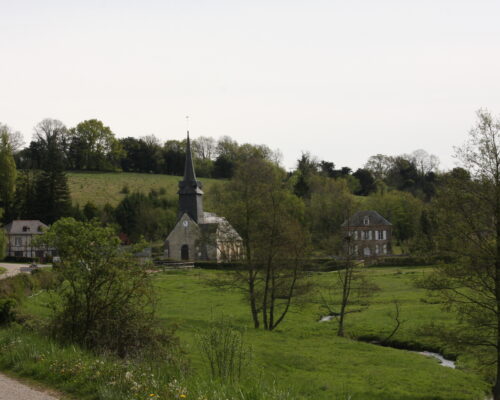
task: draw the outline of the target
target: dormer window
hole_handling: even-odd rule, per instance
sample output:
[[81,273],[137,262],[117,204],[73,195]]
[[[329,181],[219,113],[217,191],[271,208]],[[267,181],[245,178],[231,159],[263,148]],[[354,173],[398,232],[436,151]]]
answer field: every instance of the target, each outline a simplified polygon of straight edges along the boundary
[[23,226],[22,230],[24,231],[22,232],[29,232],[30,230],[31,229],[27,226]]
[[363,225],[369,225],[369,217],[364,217],[363,223],[365,224]]

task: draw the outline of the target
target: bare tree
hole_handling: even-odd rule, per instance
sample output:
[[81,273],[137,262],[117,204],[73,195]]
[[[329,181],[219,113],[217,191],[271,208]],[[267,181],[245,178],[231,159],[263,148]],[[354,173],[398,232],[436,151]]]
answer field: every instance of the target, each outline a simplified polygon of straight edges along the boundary
[[335,272],[336,277],[330,282],[323,286],[321,295],[322,307],[328,311],[329,315],[335,317],[338,321],[338,326],[337,335],[342,337],[345,336],[345,321],[347,314],[351,313],[360,312],[366,309],[369,303],[369,298],[379,289],[376,285],[368,280],[361,260],[355,260],[355,249],[352,243],[352,232],[349,225],[350,215],[348,211],[346,236],[344,236],[343,251],[343,266],[339,270]]
[[388,313],[389,317],[391,317],[394,321],[394,327],[391,332],[386,338],[382,340],[382,343],[387,343],[397,332],[405,321],[404,322],[401,318],[401,306],[398,300],[394,300],[393,302],[394,306],[394,312],[392,312]]
[[16,131],[7,125],[5,124],[0,123],[0,136],[4,135],[2,134],[7,134],[12,152],[15,153],[24,145],[24,139],[22,134],[18,131]]
[[385,179],[387,176],[387,174],[392,167],[394,163],[394,158],[392,157],[381,154],[376,154],[378,155],[371,156],[365,164],[364,168],[369,170],[373,174],[376,179],[381,180]]
[[423,176],[430,172],[436,172],[439,166],[440,162],[439,158],[436,155],[430,154],[426,151],[422,149],[414,150],[410,155],[404,157],[413,162],[416,167],[419,174]]
[[[487,110],[479,110],[477,114],[477,123],[470,132],[468,141],[462,146],[456,149],[456,156],[463,168],[454,170],[445,177],[445,184],[438,196],[439,247],[457,258],[457,263],[440,265],[423,281],[423,285],[438,295],[446,308],[457,313],[459,324],[457,329],[443,328],[437,331],[445,333],[447,341],[458,348],[471,350],[480,357],[483,365],[487,365],[493,381],[493,395],[495,400],[500,400],[500,203],[500,120],[494,118]],[[496,372],[492,373],[491,365],[495,366]]]
[[196,157],[203,160],[212,160],[215,158],[216,150],[216,142],[214,138],[210,137],[200,136],[192,141],[192,149]]

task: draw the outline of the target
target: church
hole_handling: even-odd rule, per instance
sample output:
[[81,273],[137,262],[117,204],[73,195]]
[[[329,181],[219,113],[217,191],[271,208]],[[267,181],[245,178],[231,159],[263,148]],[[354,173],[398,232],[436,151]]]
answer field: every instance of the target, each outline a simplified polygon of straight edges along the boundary
[[179,182],[179,209],[177,223],[165,240],[165,256],[170,259],[181,260],[229,261],[239,259],[242,253],[242,239],[226,219],[203,210],[203,196],[202,183],[196,179],[191,150],[190,140],[188,131],[187,139],[185,165],[183,180]]

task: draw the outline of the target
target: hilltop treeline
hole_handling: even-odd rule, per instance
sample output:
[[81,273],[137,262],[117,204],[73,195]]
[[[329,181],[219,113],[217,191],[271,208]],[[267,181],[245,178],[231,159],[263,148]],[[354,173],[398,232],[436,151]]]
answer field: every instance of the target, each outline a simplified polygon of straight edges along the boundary
[[[177,212],[177,202],[172,196],[156,191],[149,193],[128,193],[116,208],[108,204],[100,209],[91,202],[80,205],[71,204],[65,171],[117,171],[183,175],[186,141],[168,140],[163,143],[153,135],[136,138],[131,137],[118,139],[110,128],[98,120],[86,120],[71,128],[66,127],[60,120],[46,119],[35,126],[32,141],[22,149],[22,136],[6,125],[0,125],[3,140],[0,155],[3,176],[0,195],[4,223],[16,218],[38,219],[50,224],[63,216],[72,216],[80,220],[100,219],[103,223],[113,224],[133,242],[143,236],[150,240],[162,239],[175,223]],[[442,176],[459,171],[439,172],[437,157],[418,149],[413,154],[393,156],[378,154],[369,158],[364,167],[353,171],[348,166],[337,167],[333,161],[317,159],[309,153],[303,153],[297,161],[296,168],[284,174],[288,190],[303,201],[307,211],[307,219],[313,242],[320,249],[333,249],[340,239],[340,226],[347,214],[362,209],[375,209],[392,222],[397,243],[408,249],[432,248],[432,201]],[[217,139],[202,136],[191,141],[197,176],[203,177],[231,179],[238,167],[253,159],[265,160],[280,168],[280,152],[271,150],[267,145],[241,144],[227,136]],[[210,205],[210,193],[207,198]]]
[[[101,121],[94,119],[84,121],[71,128],[67,128],[61,121],[46,119],[35,126],[33,138],[28,146],[15,152],[15,160],[18,169],[44,169],[49,161],[47,154],[47,138],[57,131],[57,146],[60,152],[64,169],[79,171],[114,171],[156,173],[175,175],[183,175],[186,140],[169,140],[162,142],[152,134],[138,138],[130,137],[118,139],[110,128]],[[231,178],[234,172],[235,164],[240,160],[251,157],[278,158],[278,154],[265,145],[239,144],[227,135],[218,140],[208,137],[201,137],[192,140],[192,147],[197,173],[200,177],[217,178]],[[19,134],[5,126],[5,129],[11,132],[11,136],[19,138]]]

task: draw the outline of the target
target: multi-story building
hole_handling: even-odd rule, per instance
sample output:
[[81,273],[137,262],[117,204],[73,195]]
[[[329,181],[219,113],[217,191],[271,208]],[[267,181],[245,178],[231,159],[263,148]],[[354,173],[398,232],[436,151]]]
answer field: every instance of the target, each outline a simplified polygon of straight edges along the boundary
[[378,213],[372,210],[357,212],[341,225],[344,235],[349,238],[349,251],[353,256],[362,258],[383,255],[387,255],[392,253],[391,245],[392,229],[392,224]]
[[33,239],[41,234],[49,227],[38,220],[15,220],[4,226],[7,237],[7,254],[9,257],[26,258],[42,258],[52,254],[53,253],[43,247],[38,247],[33,245]]

